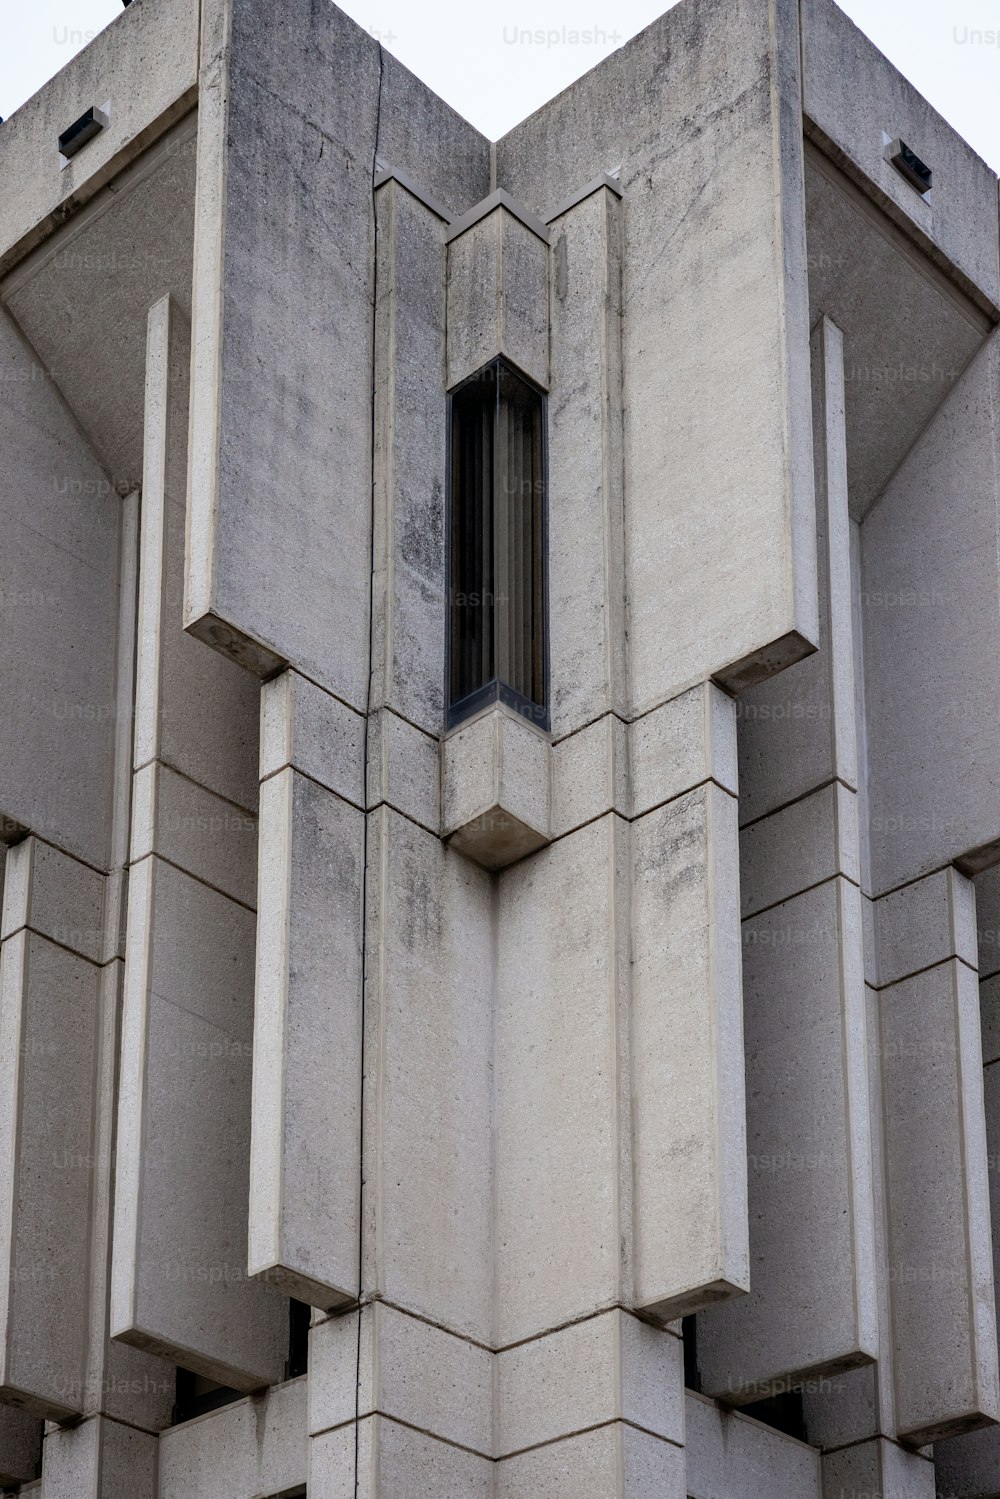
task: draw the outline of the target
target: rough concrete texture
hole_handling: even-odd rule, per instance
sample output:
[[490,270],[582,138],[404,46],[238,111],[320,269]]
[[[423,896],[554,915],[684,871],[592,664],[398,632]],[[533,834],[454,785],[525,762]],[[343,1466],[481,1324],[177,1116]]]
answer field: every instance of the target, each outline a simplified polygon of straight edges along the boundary
[[[480,1499],[926,1499],[941,1494],[997,1499],[996,1158],[1000,1133],[1000,804],[996,801],[998,181],[827,0],[685,0],[492,146],[335,6],[308,0],[138,0],[0,130],[0,443],[0,860],[6,869],[0,945],[0,1469],[39,1499],[302,1499]],[[503,709],[448,729],[450,387],[500,353],[546,389],[547,732]],[[60,173],[55,129],[110,97],[112,123]],[[934,191],[921,199],[882,157],[882,132],[902,135],[934,168]],[[232,1388],[248,1397],[192,1417],[181,1369]],[[307,1374],[302,1368],[288,1294],[313,1305]],[[53,1416],[36,1480],[38,1415]]]
[[249,1269],[299,1299],[327,1309],[355,1298],[358,1293],[360,1092],[362,1025],[362,910],[365,814],[309,779],[288,768],[262,783],[260,803],[260,838],[249,1210]]

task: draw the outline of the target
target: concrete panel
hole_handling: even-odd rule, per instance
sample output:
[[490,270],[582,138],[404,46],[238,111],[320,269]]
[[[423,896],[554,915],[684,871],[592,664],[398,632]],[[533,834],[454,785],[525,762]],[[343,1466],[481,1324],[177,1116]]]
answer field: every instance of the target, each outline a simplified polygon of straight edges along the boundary
[[598,172],[620,166],[625,230],[623,360],[627,375],[624,444],[628,512],[629,626],[632,710],[641,713],[700,679],[715,675],[736,690],[809,653],[817,633],[814,509],[808,381],[808,327],[796,4],[778,0],[764,6],[744,0],[690,0],[670,11],[497,143],[497,182],[535,211],[544,212]]
[[[943,1492],[935,1481],[935,1465],[929,1458],[907,1450],[888,1440],[880,1439],[825,1455],[823,1459],[823,1499],[934,1499],[935,1494]],[[949,1491],[949,1499],[958,1499]]]
[[130,860],[134,864],[153,853],[245,905],[255,907],[258,821],[255,814],[217,796],[158,761],[152,761],[134,774],[130,847]]
[[[999,473],[993,435],[997,425],[996,392],[1000,383],[1000,336],[994,335],[954,390],[862,526],[863,605],[874,894],[878,894],[952,861],[971,873],[993,861],[1000,838],[1000,787],[991,773],[995,721],[1000,709],[1000,622],[997,547]],[[970,611],[969,598],[981,600],[983,606]]]
[[127,1494],[130,1499],[157,1499],[157,1437],[99,1415],[75,1426],[49,1431],[44,1441],[41,1499],[96,1499]]
[[184,315],[167,297],[150,309],[148,328],[145,425],[134,756],[136,770],[156,758],[220,796],[249,810],[256,807],[259,698],[259,684],[246,672],[184,633],[182,617],[190,350],[190,334]]
[[[619,1115],[619,1078],[628,1061],[620,1052],[627,973],[627,903],[626,828],[611,815],[585,827],[503,874],[498,885],[496,1007],[496,1340],[502,1347],[621,1301],[628,1269],[627,1180],[627,1146]],[[552,908],[561,912],[558,924],[545,917]]]
[[545,1336],[500,1352],[497,1356],[496,1454],[499,1458],[619,1419],[677,1444],[683,1444],[683,1351],[680,1339],[616,1309]]
[[311,1435],[374,1414],[382,1414],[491,1459],[493,1452],[494,1356],[487,1350],[380,1302],[315,1326],[310,1333],[309,1430]]
[[[0,223],[0,274],[95,194],[122,167],[194,104],[196,94],[199,0],[174,0],[169,4],[138,4],[99,34],[5,122],[0,149],[0,175],[9,186]],[[111,96],[110,125],[61,171],[57,137],[91,105],[100,106]]]
[[356,1297],[359,1285],[360,1142],[362,1013],[362,906],[365,850],[364,814],[314,782],[287,768],[263,783],[260,801],[260,877],[258,911],[249,1223],[249,1269],[299,1299],[328,1309]]
[[741,1404],[787,1390],[796,1383],[860,1365],[878,1355],[872,1162],[870,1137],[860,892],[843,878],[832,880],[743,923],[743,954],[750,1232],[750,1295],[698,1316],[698,1358],[703,1392]]
[[281,1377],[287,1339],[287,1301],[272,1288],[247,1279],[247,1218],[252,1040],[254,913],[152,855],[131,869],[121,1062],[110,1333],[235,1388],[252,1389]]
[[256,1397],[233,1404],[164,1432],[159,1441],[159,1499],[250,1499],[293,1492],[306,1482],[306,1381],[305,1377],[277,1386]]
[[0,827],[6,824],[5,843],[16,828],[29,829],[96,867],[107,867],[110,830],[110,782],[114,735],[115,697],[113,670],[118,609],[119,498],[82,438],[52,381],[6,312],[0,309],[0,380],[5,394],[0,413],[0,445],[7,456],[0,485],[0,527],[5,538],[0,559],[0,630],[0,697],[4,704],[0,733],[0,763],[5,768],[0,801]]
[[977,982],[975,972],[953,959],[880,991],[880,1006],[892,1327],[898,1433],[917,1445],[976,1427],[1000,1416],[997,1368],[996,1322]]
[[631,807],[628,747],[629,727],[613,714],[609,713],[555,745],[552,752],[552,834],[558,838],[611,810],[627,817]]
[[80,1246],[87,1236],[91,1206],[99,969],[79,956],[24,929],[0,945],[0,1157],[7,1163],[0,1202],[0,1260],[4,1293],[0,1307],[0,1398],[50,1420],[63,1419],[81,1410],[87,1342],[88,1264]]
[[382,72],[382,110],[379,126],[379,155],[382,160],[411,174],[425,191],[439,201],[454,219],[488,194],[490,187],[491,140],[476,130],[450,106],[410,72],[390,51],[382,50],[380,60]]
[[819,651],[744,693],[738,703],[741,822],[750,822],[837,777],[855,788],[858,774],[854,677],[850,534],[845,435],[844,347],[842,333],[827,318],[820,319],[811,340],[813,424],[819,607]]
[[309,1440],[309,1499],[409,1499],[416,1494],[443,1499],[494,1499],[494,1467],[491,1461],[380,1416],[371,1416],[357,1424]]
[[737,792],[737,707],[731,698],[711,683],[703,683],[630,723],[628,732],[632,789],[632,814],[637,817],[711,779],[735,796]]
[[93,961],[97,961],[101,951],[102,913],[105,881],[96,871],[31,836],[11,850],[8,856],[4,881],[0,883],[3,899],[0,915],[0,939],[6,939],[23,927]]
[[903,887],[873,903],[877,946],[879,983],[884,986],[952,956],[958,957],[973,969],[977,968],[976,891],[972,882],[952,867]]
[[[278,9],[225,1],[202,39],[193,321],[194,352],[186,623],[194,633],[266,674],[286,661],[356,708],[365,706],[369,667],[372,337],[374,218],[371,195],[379,109],[380,49],[376,41],[335,7],[294,0]],[[269,503],[247,509],[247,494],[267,494]]]
[[663,1319],[673,1318],[747,1289],[749,1273],[736,801],[710,782],[633,823],[631,1090],[635,1252],[635,1305]]
[[468,216],[473,221],[465,228],[463,219],[449,233],[447,259],[447,386],[452,388],[501,355],[545,389],[549,382],[548,251],[547,232],[541,224],[531,227],[519,215],[519,205],[489,197]]
[[440,605],[447,592],[445,572],[445,505],[447,450],[447,408],[437,376],[445,360],[445,227],[440,217],[394,179],[377,190],[378,254],[375,335],[375,486],[373,669],[370,702],[385,704],[430,734],[439,734],[444,720],[445,642]]
[[617,194],[603,187],[558,219],[551,227],[550,289],[552,383],[548,403],[550,686],[550,713],[554,733],[560,736],[580,728],[599,714],[615,710],[622,716],[626,708],[621,330],[622,228]]
[[260,775],[262,780],[289,765],[358,807],[365,805],[365,721],[362,716],[294,671],[286,671],[261,686]]
[[984,1066],[1000,1060],[1000,975],[995,975],[990,979],[980,983],[980,1010]]
[[822,1499],[819,1453],[783,1433],[736,1413],[722,1411],[710,1401],[689,1391],[686,1396],[687,1495],[696,1499],[794,1499]]
[[858,796],[839,782],[835,782],[740,830],[740,887],[742,916],[749,917],[839,873],[856,885],[860,879],[858,812]]
[[[869,192],[876,202],[945,268],[976,288],[985,302],[1000,305],[996,176],[952,127],[888,61],[858,27],[830,0],[815,0],[803,11],[804,103],[808,129],[839,164]],[[933,170],[933,192],[922,198],[884,157],[884,138],[902,138]]]
[[491,877],[415,824],[384,807],[369,815],[364,1086],[363,1289],[483,1343],[491,1342],[493,1314],[492,1056],[493,952]]
[[368,718],[367,792],[369,810],[384,802],[436,834],[441,825],[441,754],[438,738],[423,732],[390,710],[376,709]]
[[619,1422],[500,1461],[496,1471],[496,1499],[576,1499],[583,1494],[601,1495],[607,1499],[684,1499],[686,1491],[683,1449]]
[[43,1428],[41,1422],[27,1412],[11,1407],[0,1407],[0,1483],[11,1486],[34,1479],[39,1466]]

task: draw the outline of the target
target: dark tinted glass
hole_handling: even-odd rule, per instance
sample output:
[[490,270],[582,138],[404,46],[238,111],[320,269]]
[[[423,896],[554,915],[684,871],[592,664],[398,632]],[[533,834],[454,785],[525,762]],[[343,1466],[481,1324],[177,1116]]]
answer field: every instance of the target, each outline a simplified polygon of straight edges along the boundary
[[451,398],[450,546],[451,562],[449,715],[454,722],[495,695],[544,723],[546,702],[544,396],[498,360],[460,387]]

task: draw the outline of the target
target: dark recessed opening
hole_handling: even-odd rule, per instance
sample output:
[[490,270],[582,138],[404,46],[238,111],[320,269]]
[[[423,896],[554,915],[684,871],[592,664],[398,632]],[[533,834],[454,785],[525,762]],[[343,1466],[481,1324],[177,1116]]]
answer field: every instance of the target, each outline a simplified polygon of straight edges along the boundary
[[897,138],[886,149],[887,158],[902,176],[920,193],[924,194],[931,190],[932,182],[932,171],[905,142]]
[[548,728],[547,688],[545,398],[540,390],[498,358],[459,386],[449,397],[450,452],[448,517],[450,594],[448,637],[448,723],[457,723],[495,700],[504,702],[542,726]]

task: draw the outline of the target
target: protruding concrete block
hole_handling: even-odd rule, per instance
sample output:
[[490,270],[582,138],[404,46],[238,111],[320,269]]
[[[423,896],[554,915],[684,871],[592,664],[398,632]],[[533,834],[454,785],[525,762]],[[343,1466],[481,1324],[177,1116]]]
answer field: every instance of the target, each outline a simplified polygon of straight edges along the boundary
[[447,279],[447,383],[450,389],[501,355],[545,389],[549,384],[548,267],[548,232],[544,225],[529,215],[501,191],[490,196],[450,228],[448,236]]
[[299,1299],[327,1309],[356,1297],[359,1289],[360,1135],[362,1019],[362,905],[364,878],[364,813],[313,781],[287,768],[262,783],[260,801],[260,842],[249,1223],[249,1269]]
[[683,1349],[679,1338],[616,1309],[498,1353],[497,1357],[496,1457],[500,1458],[617,1420],[682,1445],[684,1424]]
[[276,1290],[247,1278],[247,1219],[252,1038],[254,913],[152,855],[131,868],[119,1104],[110,1334],[235,1388],[252,1389],[281,1377],[287,1342],[287,1301]]
[[551,748],[547,737],[517,715],[503,708],[495,708],[449,734],[442,745],[442,830],[450,845],[490,870],[501,869],[547,844],[551,835]]
[[496,1499],[530,1499],[544,1495],[546,1499],[578,1499],[582,1495],[600,1495],[609,1499],[683,1499],[686,1493],[684,1452],[680,1447],[618,1421],[509,1458],[496,1465]]
[[[496,1340],[503,1347],[626,1300],[632,1238],[625,1109],[627,1066],[627,827],[618,818],[606,815],[500,875],[497,911],[495,1082]],[[549,910],[561,912],[557,924],[546,918]]]
[[749,1296],[704,1312],[698,1322],[698,1362],[704,1393],[744,1404],[864,1363],[878,1356],[872,1158],[870,1135],[860,891],[846,879],[837,877],[743,923],[743,956],[751,1263]]
[[0,1159],[7,1163],[0,1184],[0,1264],[3,1268],[0,1302],[0,1393],[4,1401],[51,1420],[67,1419],[82,1409],[88,1329],[89,1291],[88,1256],[82,1251],[89,1233],[92,1184],[99,971],[92,963],[24,927],[0,945]]
[[820,1454],[811,1447],[735,1412],[724,1412],[713,1402],[689,1391],[686,1396],[686,1449],[687,1466],[686,1493],[692,1499],[784,1499],[830,1499],[822,1494]]
[[106,1496],[128,1495],[130,1499],[157,1499],[158,1442],[156,1435],[101,1416],[96,1416],[78,1425],[48,1431],[43,1448],[43,1476],[41,1499],[102,1499]]
[[633,815],[638,816],[710,779],[735,796],[737,792],[736,703],[712,683],[703,683],[654,709],[628,725]]
[[886,1132],[887,1191],[893,1352],[899,1435],[917,1446],[1000,1419],[996,1324],[977,977],[965,963],[952,959],[880,991],[883,1104]]
[[440,745],[437,737],[426,734],[387,708],[381,708],[370,714],[368,721],[367,791],[369,809],[383,801],[436,834],[440,827],[441,776]]
[[362,1289],[486,1345],[493,1341],[493,1040],[494,954],[491,876],[443,846],[441,840],[384,805],[368,817],[365,1037]]
[[635,1306],[667,1321],[747,1289],[749,1270],[740,959],[737,813],[735,799],[710,781],[633,823],[631,1090],[635,1252]]
[[[159,1487],[157,1499],[246,1499],[250,1496],[294,1494],[305,1486],[307,1473],[306,1426],[306,1377],[301,1377],[163,1432],[159,1440]],[[353,1429],[349,1430],[353,1452]]]
[[362,715],[294,671],[287,670],[261,686],[260,776],[263,780],[290,765],[356,806],[365,805],[365,721]]
[[310,1333],[309,1432],[314,1436],[336,1426],[379,1413],[489,1458],[493,1456],[494,1355],[488,1350],[382,1303],[376,1303],[314,1326]]

